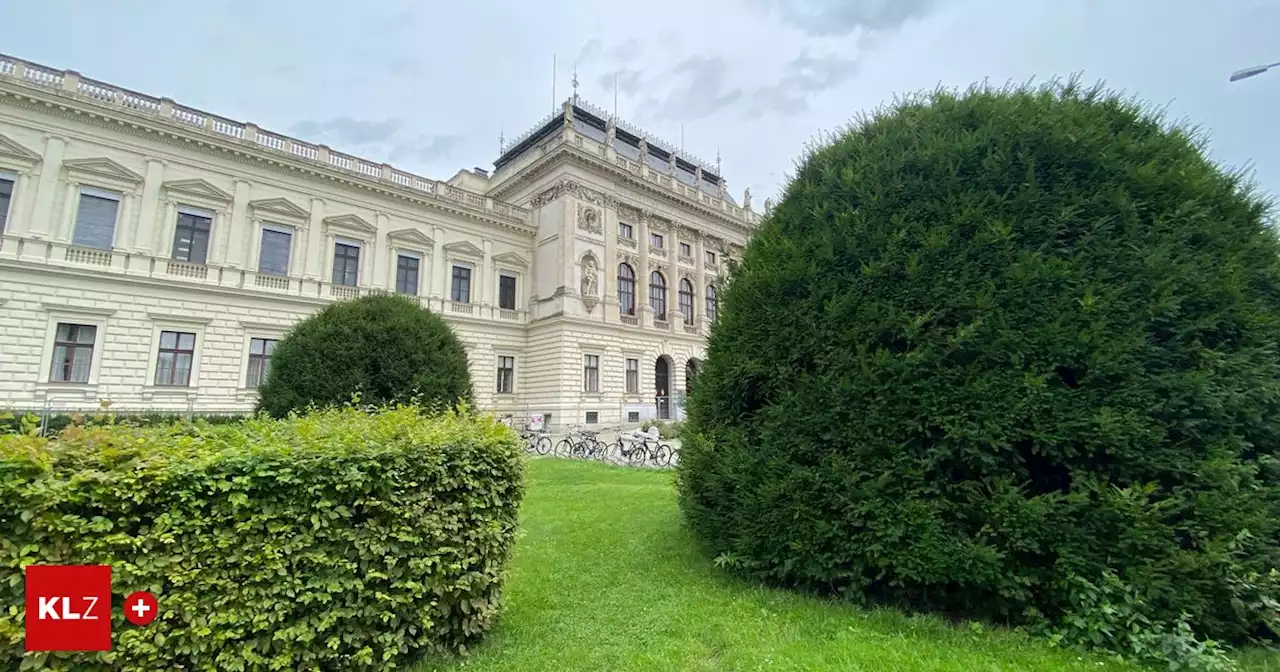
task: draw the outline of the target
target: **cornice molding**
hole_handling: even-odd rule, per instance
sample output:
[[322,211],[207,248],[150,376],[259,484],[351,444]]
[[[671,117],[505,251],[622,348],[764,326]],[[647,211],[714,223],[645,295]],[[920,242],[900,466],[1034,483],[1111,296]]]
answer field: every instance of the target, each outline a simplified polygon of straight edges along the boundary
[[0,81],[0,100],[11,102],[14,106],[29,109],[130,135],[140,136],[186,149],[237,161],[295,173],[300,173],[415,204],[457,216],[512,230],[528,236],[536,235],[536,227],[518,220],[453,206],[448,199],[424,196],[396,185],[302,161],[293,157],[197,128],[143,115],[50,91],[29,90]]

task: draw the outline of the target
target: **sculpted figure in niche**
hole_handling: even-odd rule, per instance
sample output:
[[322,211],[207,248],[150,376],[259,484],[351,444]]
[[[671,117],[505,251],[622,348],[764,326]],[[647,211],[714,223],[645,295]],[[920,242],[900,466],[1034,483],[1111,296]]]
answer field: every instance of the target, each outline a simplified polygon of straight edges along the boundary
[[598,269],[594,256],[588,255],[582,259],[582,281],[581,294],[585,297],[595,297],[598,293]]

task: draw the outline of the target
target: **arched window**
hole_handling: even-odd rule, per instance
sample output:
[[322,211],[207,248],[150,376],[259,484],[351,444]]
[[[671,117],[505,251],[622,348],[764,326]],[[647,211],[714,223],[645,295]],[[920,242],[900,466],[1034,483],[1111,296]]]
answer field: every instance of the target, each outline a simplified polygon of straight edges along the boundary
[[686,278],[682,278],[679,284],[678,299],[679,310],[683,316],[684,324],[689,325],[694,324],[694,291],[692,283]]
[[708,284],[706,288],[706,310],[705,314],[708,320],[712,322],[716,321],[717,311],[717,298],[716,289],[713,284]]
[[666,321],[667,305],[667,288],[664,277],[658,270],[651,273],[649,292],[651,307],[654,313],[656,320]]
[[618,296],[621,313],[625,315],[635,315],[635,275],[633,270],[627,263],[621,263],[618,268]]

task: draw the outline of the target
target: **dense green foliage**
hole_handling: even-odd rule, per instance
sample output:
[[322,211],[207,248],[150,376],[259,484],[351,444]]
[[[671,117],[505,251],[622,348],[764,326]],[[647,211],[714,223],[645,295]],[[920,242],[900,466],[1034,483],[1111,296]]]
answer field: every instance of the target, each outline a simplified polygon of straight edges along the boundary
[[376,295],[332,304],[294,326],[275,347],[267,380],[260,390],[260,408],[278,417],[314,405],[319,407],[348,403],[356,392],[363,403],[378,405],[412,401],[431,407],[450,406],[470,396],[471,386],[465,349],[448,324],[413,301],[399,295]]
[[[678,475],[683,510],[696,531],[723,562],[750,575],[791,586],[1041,625],[1068,638],[1134,652],[1117,628],[1129,626],[1232,640],[1275,636],[1280,527],[1280,245],[1268,224],[1268,205],[1206,158],[1196,137],[1107,92],[1068,84],[1032,89],[941,92],[908,100],[857,123],[809,155],[722,291],[722,307],[690,405]],[[1123,623],[1109,604],[1113,595],[1127,596],[1136,615]]]
[[239,425],[178,424],[170,427],[74,426],[53,440],[27,435],[0,435],[0,602],[11,606],[0,612],[0,669],[18,669],[23,637],[23,567],[30,564],[107,564],[112,566],[115,604],[137,589],[158,595],[160,617],[144,629],[128,625],[119,606],[113,610],[113,651],[99,654],[29,654],[23,664],[58,670],[125,670],[390,669],[428,650],[456,650],[478,641],[494,623],[523,491],[523,459],[516,434],[495,421],[456,412],[429,418],[412,406],[374,414],[346,407],[284,420],[253,419]]
[[47,413],[41,409],[0,411],[0,433],[30,433],[33,429],[48,434],[54,434],[69,426],[89,422],[100,424],[124,424],[140,426],[161,425],[196,421],[211,424],[235,423],[243,421],[249,414],[241,413],[211,414],[188,414],[169,411],[133,412],[120,412],[103,408],[96,411]]

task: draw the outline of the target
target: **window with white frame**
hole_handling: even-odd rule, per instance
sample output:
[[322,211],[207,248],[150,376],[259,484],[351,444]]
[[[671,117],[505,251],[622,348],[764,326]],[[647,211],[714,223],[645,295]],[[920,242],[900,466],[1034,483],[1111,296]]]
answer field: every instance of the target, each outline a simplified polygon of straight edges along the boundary
[[0,172],[0,234],[5,231],[7,223],[10,213],[16,176],[10,173]]
[[629,239],[634,239],[634,230],[631,224],[623,222],[619,222],[618,226],[619,234],[622,238]]
[[682,278],[679,283],[678,296],[678,304],[680,312],[686,325],[694,325],[694,298],[695,298],[693,285],[688,278]]
[[261,232],[261,241],[259,253],[258,272],[265,275],[282,276],[287,276],[290,262],[293,233],[291,228],[276,225],[268,226],[263,225]]
[[104,250],[109,250],[113,247],[121,197],[119,193],[88,187],[81,187],[72,240],[74,246]]
[[334,246],[334,253],[332,279],[334,285],[354,286],[358,285],[360,254],[360,244],[350,241],[339,240]]
[[185,206],[179,206],[171,257],[175,260],[196,264],[206,264],[214,212]]
[[499,306],[501,309],[514,310],[516,307],[516,297],[517,279],[515,275],[507,272],[501,272],[499,275]]
[[251,338],[248,355],[246,383],[246,387],[252,389],[258,388],[266,381],[270,366],[270,362],[277,340],[264,338]]
[[705,253],[705,259],[706,263],[713,265],[717,264],[717,256],[715,251],[707,250]]
[[650,233],[650,242],[651,246],[657,249],[663,249],[664,243],[664,239],[663,235],[656,233]]
[[471,294],[471,277],[472,271],[471,267],[456,263],[452,265],[450,298],[452,302],[463,303],[469,303]]
[[584,355],[583,378],[583,388],[584,392],[599,392],[599,355]]
[[420,258],[417,254],[406,252],[400,252],[397,257],[396,276],[396,291],[401,294],[416,296],[419,292],[420,266]]
[[686,258],[692,258],[692,246],[688,243],[680,242],[679,245],[679,256]]
[[185,387],[190,385],[195,353],[197,334],[190,332],[165,330],[160,332],[156,364],[155,385],[160,386]]
[[96,325],[59,322],[56,326],[51,367],[49,379],[51,382],[70,383],[88,383],[90,379],[98,330]]
[[639,360],[634,358],[627,358],[625,361],[625,385],[627,393],[638,394],[639,390]]
[[509,394],[513,392],[514,386],[514,367],[515,358],[510,356],[499,356],[497,359],[497,375],[496,392],[500,394]]

